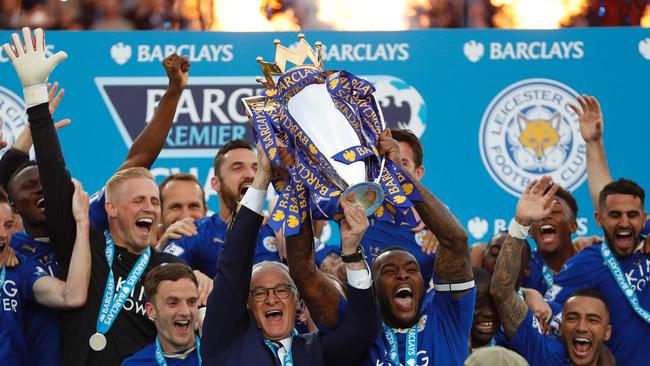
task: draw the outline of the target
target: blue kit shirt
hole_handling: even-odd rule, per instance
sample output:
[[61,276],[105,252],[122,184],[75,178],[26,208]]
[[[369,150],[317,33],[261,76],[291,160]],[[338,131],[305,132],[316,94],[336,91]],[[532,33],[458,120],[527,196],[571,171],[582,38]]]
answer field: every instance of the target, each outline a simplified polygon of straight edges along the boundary
[[6,276],[4,284],[0,289],[0,363],[4,365],[32,365],[31,356],[35,352],[31,341],[27,336],[25,326],[25,307],[27,303],[33,301],[33,285],[40,278],[47,275],[43,269],[37,266],[36,262],[18,253],[19,265],[13,268],[6,268]]
[[[157,365],[155,354],[156,347],[154,342],[153,342],[142,349],[124,360],[121,364],[123,366],[153,366]],[[168,366],[195,366],[199,365],[198,353],[195,349],[183,356],[175,357],[165,357],[165,360]]]
[[[218,213],[208,217],[202,218],[196,222],[197,230],[197,234],[190,237],[185,236],[180,239],[172,241],[167,245],[164,251],[182,259],[193,269],[198,270],[210,277],[214,277],[217,272],[218,259],[221,252],[227,231],[228,225],[220,217]],[[280,261],[275,244],[275,236],[272,229],[268,225],[264,225],[260,230],[257,242],[254,259],[254,264],[265,260],[276,261]]]
[[[425,296],[420,312],[420,318],[417,325],[418,331],[417,365],[441,366],[462,365],[469,354],[468,344],[473,317],[476,290],[472,289],[466,294],[459,298],[455,298],[452,292],[439,292],[433,291]],[[369,351],[369,356],[363,364],[367,366],[386,366],[391,365],[389,354],[390,346],[383,330]],[[404,365],[406,333],[396,330],[395,334],[397,338],[400,362]]]
[[[619,365],[643,365],[648,363],[648,357],[645,353],[638,351],[650,348],[650,324],[646,323],[633,309],[620,289],[609,269],[605,263],[600,252],[602,244],[589,246],[566,262],[566,268],[555,277],[554,285],[546,292],[545,299],[549,301],[555,313],[561,312],[561,306],[576,290],[584,288],[595,288],[605,297],[611,310],[610,315],[610,322],[612,326],[612,334],[610,340],[605,343],[614,354]],[[617,258],[628,282],[634,287],[641,306],[646,310],[650,309],[650,291],[647,286],[650,279],[650,256],[637,252],[626,258]]]

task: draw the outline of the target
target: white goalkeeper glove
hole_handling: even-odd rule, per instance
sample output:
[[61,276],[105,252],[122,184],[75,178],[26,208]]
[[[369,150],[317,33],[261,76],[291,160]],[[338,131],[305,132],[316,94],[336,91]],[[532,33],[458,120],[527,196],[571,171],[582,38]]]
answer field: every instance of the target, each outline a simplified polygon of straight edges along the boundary
[[67,58],[67,54],[61,50],[47,59],[45,55],[45,49],[44,34],[43,30],[39,28],[34,31],[34,38],[32,38],[31,30],[26,27],[22,29],[24,41],[24,47],[17,32],[12,34],[13,49],[9,44],[4,44],[2,48],[12,63],[21,82],[23,87],[23,95],[28,108],[40,104],[48,102],[48,93],[46,84],[49,76],[53,69],[61,62]]

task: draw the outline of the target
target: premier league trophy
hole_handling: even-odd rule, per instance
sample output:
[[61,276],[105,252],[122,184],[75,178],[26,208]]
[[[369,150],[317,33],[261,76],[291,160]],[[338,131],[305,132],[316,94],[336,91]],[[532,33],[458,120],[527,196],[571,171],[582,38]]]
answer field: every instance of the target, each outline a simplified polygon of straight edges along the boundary
[[[265,153],[274,164],[286,168],[290,174],[290,179],[274,178],[273,184],[280,197],[268,223],[277,231],[284,225],[286,235],[297,233],[307,214],[307,195],[316,196],[313,201],[344,199],[363,206],[367,214],[382,218],[387,211],[398,218],[411,218],[409,197],[414,190],[406,175],[390,161],[382,158],[377,151],[377,139],[385,127],[380,108],[373,95],[375,89],[371,83],[344,71],[324,70],[320,42],[316,43],[315,52],[300,33],[297,45],[293,50],[282,46],[277,39],[275,62],[267,62],[258,57],[264,76],[256,78],[265,88],[262,95],[242,99],[248,116]],[[284,166],[279,157],[278,142],[282,143],[294,157],[292,165]],[[340,219],[341,215],[336,209],[325,214],[335,220]],[[287,69],[288,61],[295,65]]]

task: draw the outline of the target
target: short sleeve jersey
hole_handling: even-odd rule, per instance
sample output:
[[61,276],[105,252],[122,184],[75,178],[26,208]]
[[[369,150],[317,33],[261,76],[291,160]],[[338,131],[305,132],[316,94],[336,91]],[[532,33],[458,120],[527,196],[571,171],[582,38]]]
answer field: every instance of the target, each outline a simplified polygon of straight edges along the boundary
[[[474,305],[477,290],[473,289],[466,294],[459,298],[455,298],[452,292],[433,292],[425,296],[421,309],[418,324],[418,337],[417,360],[416,365],[445,366],[462,365],[469,353],[468,344],[473,317]],[[368,357],[363,364],[367,366],[387,366],[391,365],[389,354],[390,348],[388,341],[384,332],[382,331],[371,348]],[[406,331],[395,330],[395,334],[398,342],[398,351],[401,364],[405,365]]]
[[[545,299],[549,301],[555,313],[560,312],[562,304],[578,289],[587,288],[594,288],[606,298],[610,309],[610,322],[612,326],[612,337],[605,343],[614,354],[619,365],[639,365],[648,363],[647,355],[638,351],[650,347],[650,324],[646,323],[633,309],[620,289],[600,253],[602,244],[589,246],[567,261],[566,268],[555,276],[554,285],[546,292]],[[650,255],[637,252],[625,258],[617,258],[626,279],[634,288],[641,306],[646,310],[650,310],[650,290],[647,285],[650,280]]]
[[[193,269],[198,270],[210,277],[214,277],[217,273],[218,261],[228,230],[228,225],[220,217],[218,213],[208,217],[202,218],[196,222],[197,230],[197,234],[193,236],[185,236],[177,240],[171,241],[163,251],[174,255],[182,259]],[[272,230],[268,225],[264,225],[260,230],[255,251],[254,262],[257,263],[265,260],[276,261],[280,261],[275,242],[275,236]]]
[[28,340],[25,327],[25,304],[34,300],[33,285],[39,279],[47,275],[43,269],[37,266],[36,262],[16,252],[20,264],[13,268],[6,268],[5,280],[0,289],[0,358],[2,364],[11,365],[25,365],[30,364],[31,347],[27,344]]

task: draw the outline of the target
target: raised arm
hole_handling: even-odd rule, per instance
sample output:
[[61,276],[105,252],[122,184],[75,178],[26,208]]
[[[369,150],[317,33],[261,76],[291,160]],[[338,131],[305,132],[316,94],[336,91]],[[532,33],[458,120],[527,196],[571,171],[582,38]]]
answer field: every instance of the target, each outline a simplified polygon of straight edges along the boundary
[[528,310],[526,302],[517,295],[516,283],[520,270],[524,245],[528,245],[525,239],[529,228],[532,222],[542,219],[551,212],[554,196],[559,186],[555,185],[545,194],[543,193],[550,183],[550,176],[544,176],[539,181],[535,180],[526,188],[517,205],[515,218],[511,225],[496,262],[490,288],[490,293],[495,304],[506,336],[511,340],[527,314]]
[[[27,125],[21,131],[12,146],[5,153],[0,160],[0,184],[6,189],[10,178],[17,168],[29,160],[29,151],[32,146],[32,142],[31,131]],[[53,115],[64,94],[64,89],[58,90],[59,82],[55,82],[52,86],[48,85],[49,110]],[[55,124],[57,129],[65,126],[71,123],[70,119],[64,119]]]
[[48,106],[48,95],[46,83],[48,77],[56,65],[67,57],[64,51],[60,51],[46,59],[44,36],[42,29],[35,29],[33,39],[29,28],[23,28],[24,48],[17,33],[12,34],[13,49],[7,44],[3,45],[3,49],[10,59],[23,86],[23,92],[25,99],[30,127],[35,149],[41,182],[45,199],[45,211],[50,239],[54,246],[59,266],[59,278],[66,278],[74,241],[76,237],[76,225],[72,212],[72,198],[74,190],[70,175],[67,171],[61,149]]
[[589,191],[595,211],[598,211],[598,199],[600,192],[604,186],[612,181],[612,177],[608,165],[602,138],[603,130],[603,117],[600,106],[596,98],[592,96],[583,95],[576,97],[580,107],[573,104],[569,104],[579,117],[579,124],[582,137],[586,143],[586,154],[587,172]]
[[55,277],[47,276],[41,278],[34,283],[33,288],[34,295],[37,302],[48,307],[63,308],[72,308],[85,306],[90,277],[91,263],[89,232],[90,225],[88,212],[89,202],[89,198],[79,182],[74,180],[73,212],[76,223],[76,237],[68,275],[66,282],[64,282]]
[[266,190],[270,182],[270,164],[263,152],[258,151],[258,169],[252,184],[242,199],[242,205],[235,216],[232,227],[227,236],[220,256],[217,274],[214,279],[214,288],[208,298],[207,308],[203,328],[203,338],[201,344],[201,355],[206,359],[224,349],[232,339],[233,335],[243,331],[246,324],[247,308],[253,260],[257,237],[263,218],[261,214]]
[[[408,175],[410,179],[422,197],[424,201],[414,202],[416,210],[427,227],[437,238],[439,242],[439,246],[434,267],[434,273],[439,281],[447,283],[456,283],[468,281],[473,278],[469,256],[468,237],[460,222],[441,201],[405,169],[404,173]],[[379,151],[401,167],[402,161],[398,143],[393,138],[388,128],[379,137]],[[468,290],[455,292],[455,296],[463,296]]]
[[[375,296],[371,288],[372,281],[367,262],[362,257],[353,262],[346,263],[348,283],[348,311],[345,319],[333,332],[323,336],[323,347],[327,364],[360,364],[361,359],[372,345],[376,338],[380,327],[380,318]],[[343,255],[351,255],[356,253],[362,238],[369,225],[364,209],[342,200],[341,205],[344,211],[344,218],[341,222],[341,238]]]
[[169,81],[167,89],[165,93],[162,97],[151,120],[145,127],[135,140],[130,148],[125,161],[117,170],[123,170],[132,167],[141,167],[150,168],[158,156],[164,145],[167,136],[172,125],[179,99],[187,84],[188,76],[190,65],[187,57],[173,54],[163,59],[163,64]]
[[328,277],[316,266],[315,261],[314,239],[310,214],[302,224],[298,234],[286,237],[286,256],[291,277],[294,281],[309,310],[311,316],[314,321],[330,327],[337,325],[338,307],[340,299],[339,292],[332,279]]

